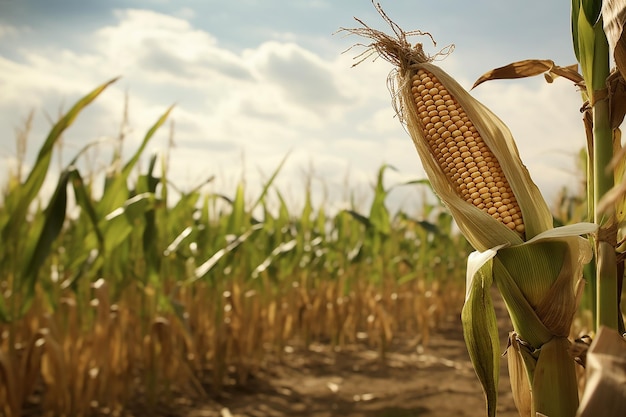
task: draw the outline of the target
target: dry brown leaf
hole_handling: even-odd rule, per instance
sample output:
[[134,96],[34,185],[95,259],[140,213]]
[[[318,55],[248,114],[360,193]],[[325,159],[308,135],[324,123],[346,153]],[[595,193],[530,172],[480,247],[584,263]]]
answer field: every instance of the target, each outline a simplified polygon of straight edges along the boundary
[[506,351],[506,355],[508,363],[509,375],[514,402],[520,416],[527,417],[531,417],[532,399],[529,382],[525,365],[521,353],[521,348],[514,333],[509,333],[509,345]]
[[611,125],[612,129],[618,128],[621,124],[626,114],[626,83],[622,74],[620,71],[613,71],[607,80],[607,83],[609,91],[610,113]]
[[626,0],[605,0],[602,5],[603,25],[617,68],[622,75],[626,74],[626,40],[623,36],[623,30],[626,19]]
[[529,59],[529,60],[518,61],[489,71],[481,76],[474,84],[471,88],[474,88],[486,81],[500,79],[514,79],[534,76],[542,74],[546,74],[546,80],[550,82],[559,76],[566,78],[579,85],[583,82],[583,78],[577,71],[578,66],[576,64],[564,67],[556,66],[552,60]]
[[3,400],[4,405],[0,406],[0,411],[9,416],[21,414],[21,405],[20,401],[22,400],[20,390],[21,387],[18,384],[18,379],[16,376],[16,371],[12,362],[9,357],[0,350],[0,400]]
[[614,330],[605,327],[601,327],[590,348],[587,355],[587,386],[583,395],[578,415],[580,417],[598,417],[621,416],[626,415],[626,369],[626,340]]

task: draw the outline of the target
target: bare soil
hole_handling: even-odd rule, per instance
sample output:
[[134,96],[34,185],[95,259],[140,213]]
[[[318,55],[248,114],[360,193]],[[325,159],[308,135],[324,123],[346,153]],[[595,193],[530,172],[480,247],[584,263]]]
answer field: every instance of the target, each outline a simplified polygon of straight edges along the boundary
[[[427,346],[421,347],[416,342],[398,337],[390,347],[384,364],[378,352],[359,345],[337,352],[326,345],[312,345],[309,350],[295,350],[278,358],[269,360],[266,367],[243,387],[228,387],[218,396],[195,404],[187,403],[172,407],[176,412],[156,412],[161,415],[171,415],[193,417],[336,417],[411,417],[486,416],[484,394],[471,365],[463,339],[459,314],[448,316],[431,337]],[[510,391],[505,359],[503,356],[499,389],[498,416],[503,417],[518,416]],[[501,326],[502,350],[506,346],[505,342],[510,326],[503,304],[499,299],[496,305]]]

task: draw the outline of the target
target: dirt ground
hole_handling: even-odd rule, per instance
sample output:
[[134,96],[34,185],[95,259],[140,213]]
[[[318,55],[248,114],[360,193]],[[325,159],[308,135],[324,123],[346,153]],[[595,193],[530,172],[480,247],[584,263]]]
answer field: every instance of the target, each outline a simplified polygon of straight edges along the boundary
[[[228,389],[218,397],[196,404],[178,407],[177,416],[183,407],[187,417],[364,417],[413,417],[486,416],[483,392],[473,370],[464,344],[459,315],[450,315],[435,333],[424,349],[409,340],[398,340],[390,349],[386,363],[382,364],[377,352],[358,347],[334,353],[325,345],[313,345],[309,351],[296,351],[285,354],[280,363],[270,361],[265,370],[244,387]],[[498,416],[503,417],[518,417],[510,391],[505,358],[502,358]],[[510,328],[502,302],[496,304],[501,323],[501,337],[505,337]]]

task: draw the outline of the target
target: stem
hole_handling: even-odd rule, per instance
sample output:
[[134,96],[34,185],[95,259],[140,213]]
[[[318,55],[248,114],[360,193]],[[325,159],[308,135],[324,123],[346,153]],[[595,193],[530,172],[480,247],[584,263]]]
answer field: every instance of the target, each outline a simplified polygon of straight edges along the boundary
[[610,125],[608,100],[600,100],[594,104],[593,113],[594,150],[593,154],[594,176],[594,221],[601,226],[596,249],[597,258],[596,273],[596,329],[603,325],[617,330],[618,321],[617,292],[617,272],[614,245],[616,241],[616,231],[609,231],[612,222],[602,216],[597,210],[600,200],[614,185],[614,179],[613,172],[606,169],[613,157],[613,139]]
[[597,308],[596,315],[596,328],[598,329],[602,326],[606,326],[612,329],[618,330],[618,315],[619,313],[616,294],[618,289],[617,280],[617,273],[616,256],[614,246],[604,240],[597,243],[597,278],[596,282],[597,288],[597,299],[596,304]]

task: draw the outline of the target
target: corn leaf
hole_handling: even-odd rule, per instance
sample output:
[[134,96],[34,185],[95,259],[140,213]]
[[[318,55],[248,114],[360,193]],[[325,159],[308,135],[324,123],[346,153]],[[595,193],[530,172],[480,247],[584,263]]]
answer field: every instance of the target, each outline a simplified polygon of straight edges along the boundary
[[133,231],[135,220],[144,215],[146,211],[153,209],[155,202],[155,196],[151,193],[142,193],[126,201],[123,205],[106,216],[100,227],[103,231],[105,242],[105,251],[108,253],[120,245],[130,234]]
[[626,339],[613,329],[601,326],[587,353],[587,366],[586,370],[587,382],[581,401],[579,413],[579,417],[609,417],[626,415],[626,404],[623,400],[626,395]]
[[578,407],[578,390],[575,366],[575,362],[568,352],[570,342],[564,337],[555,337],[542,346],[534,371],[532,388],[533,410],[537,413],[552,417],[570,417],[575,415]]
[[579,42],[578,37],[579,39],[578,28],[578,22],[580,11],[581,0],[571,0],[571,19],[570,23],[572,35],[572,43],[574,52],[578,62],[580,62]]
[[245,205],[245,196],[244,187],[241,182],[237,187],[236,194],[231,206],[231,213],[228,219],[228,222],[226,226],[226,233],[232,233],[236,234],[241,233],[244,226],[247,215]]
[[190,284],[206,276],[225,255],[231,252],[248,239],[255,232],[263,228],[263,224],[259,223],[251,227],[223,248],[214,253],[210,258],[201,265],[196,268],[193,277],[185,281],[186,284]]
[[260,194],[252,205],[250,211],[254,210],[265,198],[271,186],[286,162],[289,154],[288,152],[283,158],[268,180],[266,181]]
[[522,78],[545,74],[547,80],[551,82],[555,77],[560,76],[564,77],[579,85],[583,80],[582,76],[577,71],[577,64],[565,67],[555,65],[554,61],[550,60],[529,59],[516,62],[491,70],[479,77],[472,87],[472,89],[487,81],[501,79],[513,79]]
[[500,348],[497,322],[493,303],[490,292],[493,281],[491,261],[490,257],[495,256],[497,250],[490,250],[483,253],[473,252],[468,259],[468,279],[466,300],[461,313],[464,337],[471,361],[485,393],[487,405],[487,416],[492,417],[496,415],[497,397],[497,390],[499,375]]
[[102,197],[97,206],[98,215],[103,217],[117,208],[123,205],[129,196],[129,192],[127,182],[129,176],[132,170],[138,161],[145,148],[156,132],[165,122],[173,109],[171,105],[167,110],[147,132],[140,146],[128,162],[124,166],[120,173],[116,173],[113,178],[108,178],[106,186]]
[[369,223],[379,232],[387,236],[391,232],[390,225],[390,218],[388,210],[385,204],[385,201],[387,196],[387,192],[384,187],[384,173],[386,169],[396,169],[389,165],[384,165],[378,170],[377,180],[374,193],[374,198],[370,209],[369,218]]
[[[586,84],[588,93],[591,97],[595,91],[599,91],[605,88],[606,84],[606,77],[605,68],[608,68],[608,52],[609,48],[607,39],[600,14],[602,3],[600,0],[581,0],[581,8],[578,9],[577,18],[577,22],[572,21],[577,27],[576,37],[578,44],[578,52],[577,57],[581,65],[582,74]],[[574,12],[571,18],[574,19]]]
[[15,194],[12,193],[7,200],[15,200],[6,202],[7,206],[11,207],[12,216],[8,220],[7,224],[1,225],[2,231],[3,242],[10,242],[10,236],[14,236],[18,234],[20,225],[22,224],[28,212],[29,207],[38,194],[44,182],[50,163],[54,146],[63,133],[74,121],[80,112],[87,106],[111,84],[117,80],[117,77],[101,85],[79,100],[53,127],[49,133],[43,145],[40,149],[36,160],[25,182],[19,187],[14,190]]
[[33,252],[27,255],[25,263],[25,269],[19,284],[19,288],[25,291],[21,314],[24,314],[30,306],[33,299],[38,273],[41,267],[47,258],[52,249],[53,244],[60,232],[64,224],[66,215],[68,182],[71,176],[70,171],[64,171],[61,175],[56,188],[50,201],[43,215],[45,219],[42,230],[36,240],[36,244]]

